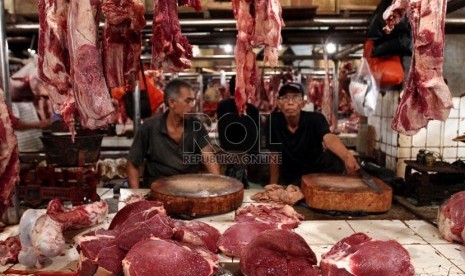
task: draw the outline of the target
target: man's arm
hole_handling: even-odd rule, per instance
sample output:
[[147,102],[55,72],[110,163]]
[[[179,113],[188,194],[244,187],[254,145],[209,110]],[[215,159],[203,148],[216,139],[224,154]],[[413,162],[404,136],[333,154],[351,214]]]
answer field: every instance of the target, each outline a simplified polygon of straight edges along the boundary
[[271,161],[269,166],[270,172],[270,178],[269,183],[272,184],[279,184],[279,178],[280,164],[276,163],[277,162],[272,162],[273,160],[277,160],[277,154],[275,153],[270,153],[270,159]]
[[220,174],[220,172],[219,165],[217,164],[215,156],[213,150],[210,145],[208,145],[203,148],[202,149],[202,159],[208,161],[204,164],[208,172],[212,174]]
[[51,124],[51,119],[46,119],[39,121],[34,122],[30,121],[26,121],[19,119],[14,126],[15,131],[16,130],[20,130],[39,129],[44,129],[48,128]]
[[132,163],[133,162],[128,161],[127,164],[127,173],[129,185],[130,188],[134,189],[138,189],[139,187],[139,179],[140,175],[139,168]]
[[352,155],[339,138],[339,137],[331,133],[329,133],[323,136],[323,142],[326,148],[328,149],[340,158],[344,163],[348,174],[352,174],[356,172],[360,167],[357,162],[354,156]]

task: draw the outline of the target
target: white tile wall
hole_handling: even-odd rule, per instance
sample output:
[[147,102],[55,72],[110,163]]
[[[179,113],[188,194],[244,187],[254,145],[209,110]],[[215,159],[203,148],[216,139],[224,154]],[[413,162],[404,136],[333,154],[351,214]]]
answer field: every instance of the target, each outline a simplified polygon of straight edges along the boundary
[[427,128],[427,139],[426,137],[427,143],[427,147],[440,147],[441,143],[442,135],[441,137],[442,129],[442,122],[440,121],[435,120],[429,122]]
[[460,135],[465,135],[465,97],[453,97],[453,103],[454,107],[451,111],[449,117],[445,122],[437,121],[430,121],[427,127],[422,129],[416,134],[412,136],[407,136],[397,133],[391,129],[391,125],[399,97],[399,92],[393,91],[388,91],[384,97],[378,97],[378,109],[375,115],[369,118],[369,124],[375,128],[375,149],[378,149],[386,154],[386,166],[393,166],[399,177],[403,177],[405,169],[404,160],[408,160],[415,159],[419,149],[424,149],[439,153],[444,156],[444,161],[452,162],[460,158],[465,160],[465,143],[452,141],[452,139]]

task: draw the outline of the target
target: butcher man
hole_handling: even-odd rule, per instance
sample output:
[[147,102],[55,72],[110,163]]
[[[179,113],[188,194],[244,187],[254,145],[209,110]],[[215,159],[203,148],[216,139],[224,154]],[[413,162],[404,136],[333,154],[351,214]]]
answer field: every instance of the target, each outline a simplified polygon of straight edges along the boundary
[[[127,169],[129,188],[149,188],[152,182],[160,178],[181,174],[197,172],[199,166],[202,162],[209,173],[219,174],[219,167],[215,160],[214,155],[207,132],[202,123],[191,115],[195,104],[195,95],[190,84],[178,79],[174,79],[165,86],[164,103],[169,108],[167,112],[145,120],[136,135],[129,152]],[[141,186],[139,182],[140,172],[138,168],[144,164],[143,182]]]
[[[284,85],[279,89],[277,106],[279,111],[271,113],[267,121],[265,131],[267,146],[274,155],[281,155],[281,162],[270,162],[270,183],[291,184],[300,185],[301,177],[306,174],[313,173],[346,173],[351,174],[358,170],[359,166],[355,158],[347,149],[338,137],[330,132],[328,123],[322,113],[301,111],[305,104],[304,98],[304,89],[300,84],[291,82]],[[276,157],[269,160],[280,160]]]

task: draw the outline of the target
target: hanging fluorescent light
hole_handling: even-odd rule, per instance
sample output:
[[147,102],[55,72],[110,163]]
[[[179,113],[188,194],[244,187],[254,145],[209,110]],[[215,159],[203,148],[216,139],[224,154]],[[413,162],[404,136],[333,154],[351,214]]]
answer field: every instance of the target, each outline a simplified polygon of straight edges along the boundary
[[336,45],[334,43],[330,42],[328,43],[327,43],[325,47],[326,47],[326,52],[329,54],[334,54],[336,51]]
[[227,44],[223,46],[225,52],[227,53],[231,53],[232,51],[232,46],[229,44]]

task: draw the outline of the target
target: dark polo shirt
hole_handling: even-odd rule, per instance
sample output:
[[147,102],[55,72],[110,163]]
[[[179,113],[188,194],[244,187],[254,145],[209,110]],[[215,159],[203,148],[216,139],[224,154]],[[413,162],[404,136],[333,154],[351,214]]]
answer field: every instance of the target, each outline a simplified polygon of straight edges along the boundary
[[208,133],[201,122],[197,119],[192,117],[185,119],[184,124],[184,133],[182,139],[179,144],[169,137],[166,125],[167,112],[145,120],[136,134],[128,156],[128,160],[137,166],[142,165],[145,159],[145,164],[142,188],[146,188],[150,187],[151,183],[159,178],[178,174],[193,173],[198,170],[199,158],[197,162],[192,158],[186,163],[186,156],[193,156],[200,157],[202,148],[209,144],[209,140]]
[[321,113],[301,111],[299,125],[295,133],[291,133],[287,127],[287,123],[284,116],[281,112],[273,112],[267,120],[265,131],[267,146],[270,151],[277,152],[282,154],[282,163],[280,169],[281,180],[284,184],[297,183],[304,174],[320,172],[325,168],[320,168],[320,164],[319,160],[323,152],[323,136],[330,132],[328,123],[325,118]]

